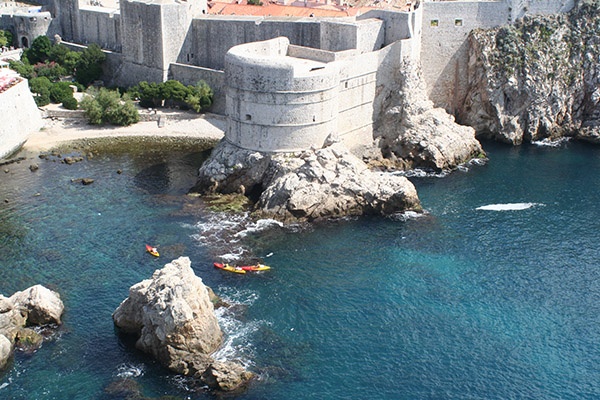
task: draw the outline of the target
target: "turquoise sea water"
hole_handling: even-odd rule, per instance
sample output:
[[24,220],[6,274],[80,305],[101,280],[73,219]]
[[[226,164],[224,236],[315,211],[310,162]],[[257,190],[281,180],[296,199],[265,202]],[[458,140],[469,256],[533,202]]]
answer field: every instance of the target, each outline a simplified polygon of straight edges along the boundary
[[[217,312],[228,339],[218,357],[238,357],[260,376],[245,393],[230,398],[249,399],[591,399],[600,398],[600,194],[600,148],[568,142],[559,148],[528,146],[513,148],[488,143],[489,163],[440,177],[412,178],[428,215],[420,217],[360,218],[300,227],[282,227],[270,220],[251,223],[242,218],[207,212],[199,200],[183,195],[195,183],[195,171],[206,154],[114,155],[97,156],[73,165],[36,159],[0,168],[0,293],[8,295],[38,283],[59,291],[66,305],[63,327],[33,355],[17,353],[10,367],[0,374],[0,399],[120,399],[125,397],[107,390],[113,382],[129,377],[148,398],[168,395],[192,399],[212,399],[214,394],[188,390],[192,383],[168,372],[116,335],[110,316],[133,284],[149,277],[156,268],[181,255],[190,256],[195,273],[235,307]],[[274,269],[260,274],[235,275],[212,268],[213,260],[262,259]],[[144,252],[144,243],[158,244],[162,256],[157,260]],[[480,210],[481,206],[515,204],[515,210]],[[83,177],[96,179],[87,187],[70,180]],[[34,161],[41,166],[35,173],[26,168]]]

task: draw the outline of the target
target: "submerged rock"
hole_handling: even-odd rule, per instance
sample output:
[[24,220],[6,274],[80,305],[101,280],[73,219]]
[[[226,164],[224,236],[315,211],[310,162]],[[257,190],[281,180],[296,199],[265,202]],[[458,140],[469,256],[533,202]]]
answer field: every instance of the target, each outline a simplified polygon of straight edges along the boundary
[[[135,334],[138,338],[135,346],[143,351],[151,354],[163,364],[174,372],[199,378],[214,361],[210,355],[222,344],[222,333],[215,314],[210,292],[199,277],[195,275],[191,267],[190,258],[180,257],[154,272],[151,279],[145,280],[131,287],[129,293],[129,297],[122,302],[113,314],[113,320],[116,326],[126,333]],[[221,389],[230,390],[235,385],[230,385]],[[238,370],[231,369],[232,373]]]

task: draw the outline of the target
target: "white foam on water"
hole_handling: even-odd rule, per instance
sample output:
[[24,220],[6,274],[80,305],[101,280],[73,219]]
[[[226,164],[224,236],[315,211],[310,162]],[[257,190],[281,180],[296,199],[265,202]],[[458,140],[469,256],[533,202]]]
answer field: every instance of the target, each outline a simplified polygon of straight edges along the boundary
[[542,205],[538,203],[505,203],[503,204],[493,204],[477,207],[476,210],[497,211],[515,211],[528,209],[537,205]]
[[144,365],[142,364],[137,365],[129,364],[121,364],[117,366],[117,371],[116,375],[120,378],[133,378],[143,376],[145,372]]
[[246,369],[250,369],[254,365],[252,360],[255,358],[255,350],[252,342],[252,338],[255,334],[266,322],[262,321],[240,321],[226,308],[220,308],[215,311],[221,328],[224,334],[224,340],[220,349],[211,355],[214,359],[220,361],[235,360],[241,363]]
[[395,220],[404,221],[421,218],[429,214],[426,212],[418,213],[420,212],[410,211],[403,211],[405,212],[396,213],[390,216],[391,218]]
[[568,137],[564,137],[556,140],[552,140],[548,138],[545,138],[541,140],[537,141],[532,141],[531,143],[537,146],[544,147],[559,147],[570,140],[570,138]]
[[262,231],[275,226],[280,227],[284,226],[282,222],[272,219],[261,219],[253,223],[249,223],[245,228],[245,229],[234,234],[235,237],[246,237],[248,234]]
[[7,387],[7,385],[8,387],[10,383],[9,382],[5,382],[1,384],[0,385],[0,390],[1,390]]

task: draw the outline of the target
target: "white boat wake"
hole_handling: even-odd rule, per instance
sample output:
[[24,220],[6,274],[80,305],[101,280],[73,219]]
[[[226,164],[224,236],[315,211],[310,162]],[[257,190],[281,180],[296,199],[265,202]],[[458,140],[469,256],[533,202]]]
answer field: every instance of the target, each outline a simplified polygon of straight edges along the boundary
[[523,210],[528,209],[537,205],[541,205],[538,203],[506,203],[504,204],[493,204],[477,207],[476,210],[497,211],[508,211]]

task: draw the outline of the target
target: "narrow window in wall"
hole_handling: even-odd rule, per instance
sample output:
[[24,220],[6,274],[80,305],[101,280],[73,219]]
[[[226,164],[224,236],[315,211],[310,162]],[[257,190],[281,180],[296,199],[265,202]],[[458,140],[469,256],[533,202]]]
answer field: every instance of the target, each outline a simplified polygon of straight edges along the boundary
[[348,81],[346,81],[345,83],[345,87],[347,90],[348,86]]
[[190,60],[190,54],[187,54],[187,62],[191,61]]
[[435,19],[434,19],[430,21],[430,26],[433,27],[438,27],[439,25],[439,20]]
[[461,19],[455,19],[455,26],[463,26],[463,20]]
[[249,121],[253,118],[251,116],[250,114],[246,114],[245,117],[246,120]]
[[312,121],[315,122],[316,122],[316,116],[313,115]]

